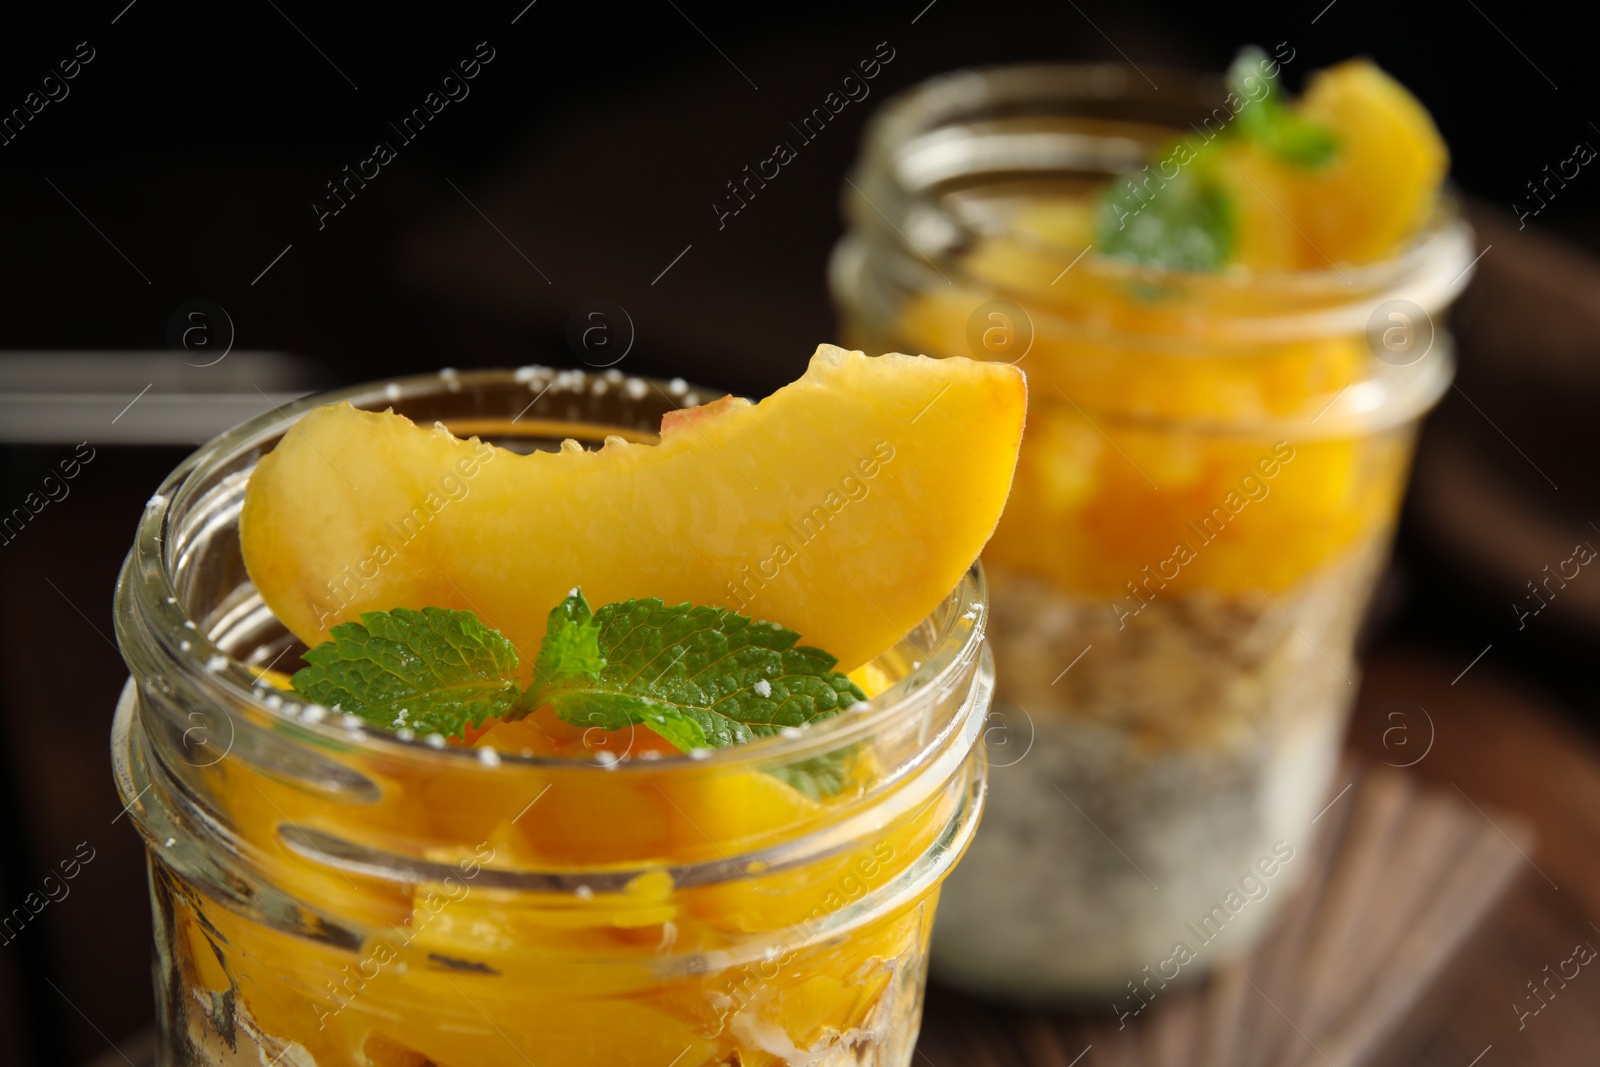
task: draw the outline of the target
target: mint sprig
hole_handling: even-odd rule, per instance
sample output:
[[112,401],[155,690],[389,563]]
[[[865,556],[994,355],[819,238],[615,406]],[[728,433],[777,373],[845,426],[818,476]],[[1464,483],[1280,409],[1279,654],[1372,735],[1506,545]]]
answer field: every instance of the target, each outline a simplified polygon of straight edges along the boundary
[[1338,153],[1338,142],[1333,132],[1322,125],[1295,112],[1284,103],[1282,92],[1275,80],[1264,76],[1269,62],[1261,49],[1249,45],[1241,50],[1229,69],[1227,81],[1229,89],[1243,104],[1232,125],[1239,135],[1288,163],[1313,170],[1319,169],[1331,163]]
[[1236,240],[1236,219],[1230,194],[1213,173],[1208,142],[1183,138],[1161,154],[1162,160],[1181,161],[1173,177],[1134,175],[1109,185],[1096,208],[1098,242],[1102,255],[1171,270],[1206,271],[1218,269],[1232,257]]
[[[819,649],[797,645],[798,633],[727,609],[640,599],[613,603],[594,611],[576,588],[550,612],[546,634],[535,659],[535,681],[524,690],[517,679],[521,661],[508,641],[470,612],[433,607],[364,613],[360,622],[335,626],[328,641],[305,654],[310,665],[293,675],[294,686],[305,698],[358,715],[379,728],[457,735],[492,718],[515,719],[548,704],[565,723],[612,730],[644,726],[684,751],[728,747],[832,717],[866,696],[847,676],[834,670],[836,658]],[[782,768],[778,777],[813,797],[838,793],[845,771],[829,756]]]
[[1237,244],[1237,218],[1233,198],[1220,172],[1217,146],[1232,138],[1253,143],[1287,163],[1313,170],[1325,167],[1338,155],[1338,140],[1328,128],[1295,112],[1284,101],[1280,87],[1265,73],[1270,65],[1260,48],[1244,47],[1230,67],[1227,78],[1232,118],[1220,136],[1209,130],[1202,135],[1177,139],[1164,146],[1149,164],[1110,183],[1101,194],[1096,209],[1097,244],[1102,255],[1169,270],[1215,271],[1233,258]]
[[330,630],[331,639],[306,653],[307,666],[292,676],[295,689],[312,701],[355,715],[389,731],[408,728],[420,734],[436,732],[447,736],[462,733],[467,724],[511,713],[523,691],[517,679],[518,657],[510,641],[468,612],[429,607],[419,610],[401,608],[361,614],[361,622],[344,623]]
[[[669,605],[652,598],[610,604],[591,615],[580,591],[575,590],[552,614],[540,665],[552,672],[535,698],[536,704],[549,703],[565,722],[614,729],[643,724],[683,749],[731,746],[829,717],[866,696],[847,677],[832,670],[836,658],[816,648],[796,647],[798,633],[721,608]],[[576,664],[545,653],[555,643],[578,651]],[[602,664],[591,670],[591,649],[597,650]]]

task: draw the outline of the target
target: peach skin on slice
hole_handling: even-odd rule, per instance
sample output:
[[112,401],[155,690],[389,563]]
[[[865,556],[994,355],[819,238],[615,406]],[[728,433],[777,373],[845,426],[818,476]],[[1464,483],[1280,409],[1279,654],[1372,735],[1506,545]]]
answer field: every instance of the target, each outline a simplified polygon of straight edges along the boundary
[[256,466],[245,497],[240,534],[247,570],[268,605],[295,635],[314,646],[331,628],[366,611],[430,605],[471,610],[514,642],[527,670],[542,638],[547,612],[577,585],[593,605],[639,597],[724,606],[789,627],[852,669],[891,646],[940,603],[989,539],[1008,495],[1024,423],[1026,388],[1022,372],[1005,364],[893,354],[875,357],[823,344],[803,377],[755,405],[728,399],[667,417],[656,445],[611,440],[601,449],[520,454],[344,404],[313,409]]

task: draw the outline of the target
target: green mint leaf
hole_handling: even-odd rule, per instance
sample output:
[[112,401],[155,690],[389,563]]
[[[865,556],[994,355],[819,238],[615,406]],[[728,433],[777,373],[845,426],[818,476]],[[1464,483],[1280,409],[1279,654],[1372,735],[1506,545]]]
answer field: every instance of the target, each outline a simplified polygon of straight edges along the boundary
[[770,769],[769,773],[815,802],[836,795],[842,791],[847,781],[850,758],[855,746],[849,751],[829,754]]
[[1236,238],[1236,222],[1231,197],[1211,171],[1208,142],[1187,138],[1173,143],[1158,156],[1159,162],[1112,182],[1102,193],[1096,209],[1097,242],[1101,255],[1172,270],[1209,271],[1219,269],[1233,254]]
[[[550,704],[561,719],[575,725],[616,729],[643,725],[683,750],[731,746],[830,717],[866,697],[846,675],[833,671],[837,659],[818,649],[796,645],[798,633],[721,608],[666,604],[654,598],[608,604],[589,616],[577,590],[551,616],[573,620],[563,624],[591,630],[603,665],[592,671],[587,656],[581,659],[586,669],[543,680],[527,704]],[[835,767],[827,773],[795,764],[779,777],[803,779],[812,795],[830,795],[842,786],[843,771]]]
[[550,685],[565,681],[597,677],[606,662],[599,649],[598,641],[600,630],[593,620],[591,609],[579,590],[574,588],[560,604],[549,613],[546,633],[535,661],[536,677],[541,684]]
[[643,723],[684,751],[709,745],[698,723],[683,716],[677,708],[637,694],[592,690],[584,687],[598,681],[608,662],[600,650],[601,629],[580,589],[575,588],[549,613],[546,633],[536,660],[538,684],[527,700],[543,702],[540,692],[549,693],[551,702],[566,722],[608,730],[619,730]]
[[1242,139],[1291,164],[1313,170],[1323,168],[1337,157],[1338,141],[1329,129],[1287,107],[1275,78],[1267,76],[1272,64],[1258,47],[1243,48],[1228,71],[1229,101],[1219,114],[1231,116],[1219,138],[1208,120],[1205,134],[1165,145],[1150,163],[1111,182],[1101,194],[1096,211],[1097,245],[1102,255],[1171,270],[1215,271],[1232,259],[1237,241],[1237,221],[1231,196],[1218,175],[1215,146],[1231,138]]
[[1278,125],[1268,147],[1285,161],[1310,170],[1319,170],[1331,163],[1338,154],[1338,141],[1332,132],[1319,124],[1287,112],[1285,121]]
[[713,747],[700,724],[675,705],[632,694],[580,689],[553,695],[551,701],[561,719],[572,724],[609,730],[620,730],[643,724],[683,751]]
[[1239,110],[1233,119],[1234,129],[1252,141],[1260,138],[1275,120],[1275,116],[1283,110],[1281,92],[1274,78],[1268,78],[1262,64],[1268,62],[1264,51],[1255,46],[1244,46],[1239,52],[1229,67],[1226,78],[1226,88],[1238,102]]
[[1230,67],[1227,80],[1229,90],[1241,104],[1233,124],[1239,135],[1289,163],[1311,170],[1321,169],[1337,156],[1338,142],[1332,132],[1322,125],[1296,113],[1284,103],[1280,87],[1265,72],[1270,63],[1262,49],[1250,46],[1242,49]]
[[392,731],[408,727],[419,735],[436,732],[446,736],[464,734],[466,726],[504,715],[516,708],[521,689],[517,676],[520,661],[510,642],[470,612],[429,607],[362,613],[360,623],[344,623],[330,631],[330,640],[305,653],[308,665],[293,676],[294,688],[309,700],[358,715],[373,725]]

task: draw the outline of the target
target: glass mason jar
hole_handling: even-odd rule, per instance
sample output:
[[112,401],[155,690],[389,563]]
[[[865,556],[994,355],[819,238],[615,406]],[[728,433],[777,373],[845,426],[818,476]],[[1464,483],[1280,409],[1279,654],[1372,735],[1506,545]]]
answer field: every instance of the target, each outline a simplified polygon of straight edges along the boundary
[[1073,210],[1114,174],[1137,167],[1222,97],[1217,82],[1160,71],[1160,92],[1119,66],[1037,65],[974,70],[939,77],[885,104],[872,122],[843,200],[849,227],[829,267],[845,343],[860,348],[1017,361],[1029,376],[1029,422],[1009,503],[984,559],[993,598],[990,630],[999,669],[990,802],[970,859],[947,886],[934,940],[934,975],[983,993],[1023,999],[1113,998],[1117,1011],[1137,1011],[1157,986],[1195,975],[1249,946],[1307,866],[1300,855],[1325,802],[1357,679],[1353,639],[1389,545],[1418,422],[1448,386],[1454,366],[1447,338],[1431,324],[1466,282],[1471,235],[1448,201],[1414,240],[1382,262],[1317,271],[1186,273],[1136,266],[1051,240],[1051,211]]
[[[940,883],[968,844],[985,793],[982,726],[992,690],[983,578],[975,566],[937,612],[862,671],[877,678],[868,704],[793,735],[715,751],[706,758],[630,755],[631,738],[619,733],[592,737],[593,760],[433,745],[375,730],[262,684],[262,667],[292,663],[303,649],[264,606],[242,567],[237,528],[242,496],[254,465],[313,405],[343,399],[524,450],[558,448],[565,437],[597,447],[607,434],[650,441],[665,409],[696,400],[682,385],[530,368],[417,378],[305,400],[224,434],[183,462],[148,503],[118,587],[115,624],[131,676],[117,713],[112,746],[118,789],[148,847],[163,1065],[520,1067],[592,1064],[644,1067],[777,1064],[909,1065],[920,1016],[929,930]],[[847,765],[841,793],[815,801],[781,781],[789,767]]]

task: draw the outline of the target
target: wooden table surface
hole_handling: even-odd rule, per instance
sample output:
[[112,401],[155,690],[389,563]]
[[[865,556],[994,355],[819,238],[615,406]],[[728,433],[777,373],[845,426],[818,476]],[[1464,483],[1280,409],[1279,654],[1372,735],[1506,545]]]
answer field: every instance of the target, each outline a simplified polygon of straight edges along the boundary
[[[1350,746],[1370,759],[1407,767],[1421,784],[1464,795],[1489,813],[1512,812],[1536,828],[1539,840],[1510,888],[1390,1037],[1368,1067],[1476,1067],[1592,1065],[1600,1061],[1600,968],[1584,968],[1538,1015],[1519,1021],[1514,1005],[1529,1005],[1527,982],[1541,981],[1583,941],[1600,947],[1600,745],[1565,715],[1477,664],[1452,685],[1465,664],[1415,652],[1379,652],[1369,662],[1351,732]],[[1062,1051],[1029,1038],[1038,1028],[1031,1015],[982,1004],[938,986],[931,988],[917,1063],[923,1067],[1067,1067],[1077,1049]]]
[[1412,706],[1427,709],[1437,728],[1435,746],[1412,771],[1430,782],[1458,788],[1476,803],[1516,812],[1535,826],[1539,839],[1525,871],[1487,923],[1438,982],[1428,1002],[1375,1067],[1466,1065],[1492,1044],[1480,1067],[1520,1064],[1560,1067],[1600,1063],[1600,974],[1586,969],[1549,1006],[1519,1029],[1515,1004],[1526,1004],[1527,982],[1540,981],[1582,941],[1600,947],[1600,744],[1553,707],[1500,680],[1480,665],[1452,686],[1464,663],[1382,657],[1371,668],[1355,736],[1370,751],[1380,753],[1386,714]]

